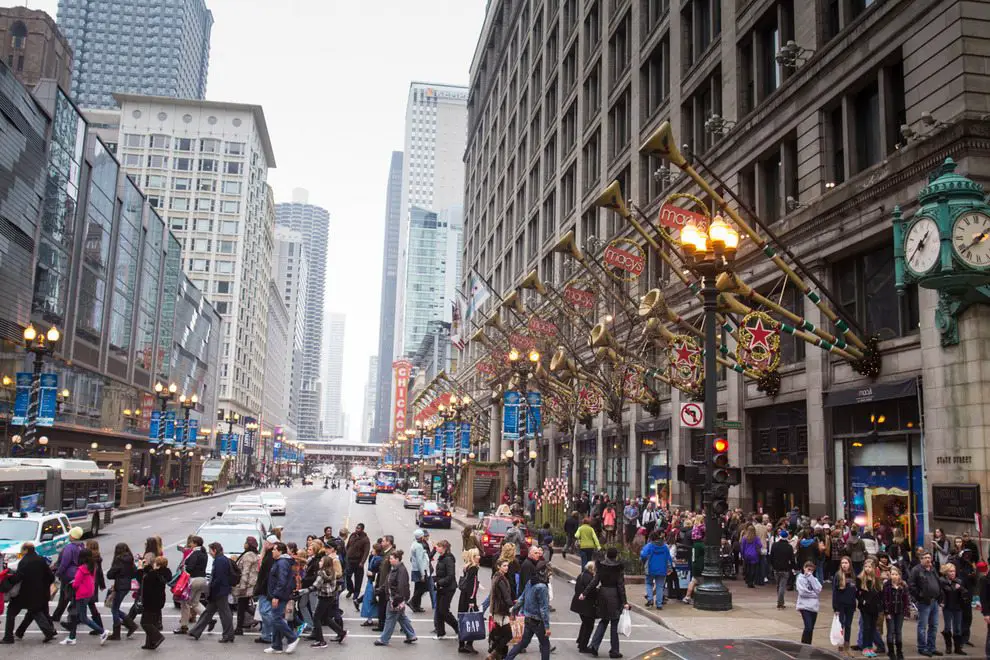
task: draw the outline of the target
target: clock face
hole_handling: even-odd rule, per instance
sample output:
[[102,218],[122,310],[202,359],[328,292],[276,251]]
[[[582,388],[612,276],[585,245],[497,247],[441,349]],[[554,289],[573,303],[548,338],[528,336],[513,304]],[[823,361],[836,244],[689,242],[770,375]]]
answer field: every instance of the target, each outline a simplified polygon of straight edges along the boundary
[[938,261],[940,249],[940,240],[938,227],[934,220],[923,216],[911,226],[905,238],[904,251],[905,261],[912,272],[920,274],[928,272]]
[[973,267],[982,268],[990,268],[990,216],[980,212],[967,212],[959,216],[954,223],[952,231],[952,243],[958,257],[965,263]]

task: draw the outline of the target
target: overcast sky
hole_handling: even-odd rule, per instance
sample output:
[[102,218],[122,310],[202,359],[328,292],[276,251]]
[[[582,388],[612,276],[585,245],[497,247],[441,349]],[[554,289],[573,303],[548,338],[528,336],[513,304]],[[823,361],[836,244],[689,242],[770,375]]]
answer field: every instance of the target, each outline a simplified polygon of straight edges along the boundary
[[[349,418],[349,439],[360,440],[363,394],[370,356],[377,353],[381,265],[386,182],[391,150],[402,150],[406,96],[410,80],[467,85],[471,60],[484,17],[485,0],[205,0],[214,15],[207,97],[211,100],[261,104],[264,109],[278,166],[268,174],[277,201],[290,201],[293,187],[302,187],[310,190],[310,202],[326,207],[332,216],[328,256],[326,310],[346,313],[344,380],[344,408]],[[58,0],[29,0],[26,5],[56,15]]]

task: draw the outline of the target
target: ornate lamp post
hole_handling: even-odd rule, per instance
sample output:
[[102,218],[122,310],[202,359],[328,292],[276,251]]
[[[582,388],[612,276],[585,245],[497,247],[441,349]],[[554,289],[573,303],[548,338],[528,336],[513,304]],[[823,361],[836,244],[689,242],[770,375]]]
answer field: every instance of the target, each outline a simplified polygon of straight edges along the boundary
[[247,467],[246,472],[249,479],[253,479],[255,455],[255,437],[260,426],[253,418],[245,424],[245,450],[247,454]]
[[536,349],[532,349],[524,356],[514,347],[509,353],[510,368],[513,374],[510,384],[514,382],[520,395],[519,406],[519,417],[520,422],[518,452],[523,458],[512,459],[516,452],[511,449],[504,451],[503,458],[509,459],[509,464],[519,469],[519,478],[512,476],[513,499],[518,495],[521,501],[521,494],[526,487],[527,475],[523,468],[527,466],[531,467],[535,466],[536,453],[535,449],[539,431],[538,425],[534,425],[535,432],[533,448],[528,454],[532,457],[528,460],[523,457],[527,456],[526,447],[529,411],[529,402],[527,398],[528,386],[535,370],[541,359],[541,355]]
[[[179,459],[179,480],[184,489],[188,486],[187,469],[187,458],[191,458],[191,452],[182,452],[188,446],[190,439],[189,429],[190,415],[191,411],[196,408],[198,401],[198,396],[194,394],[187,398],[184,394],[179,396],[179,404],[183,410],[184,416],[183,437],[181,446],[177,452]],[[196,445],[196,438],[192,437],[192,444]]]
[[738,232],[717,215],[705,234],[692,224],[684,225],[679,241],[687,262],[703,279],[703,299],[705,338],[704,365],[705,498],[705,557],[702,582],[695,591],[694,605],[699,610],[724,611],[732,608],[731,593],[722,582],[719,560],[722,533],[720,515],[715,506],[714,456],[715,424],[717,413],[717,360],[716,317],[718,294],[715,281],[719,275],[729,270],[735,257],[739,239]]
[[[157,464],[165,460],[161,458],[165,442],[166,420],[165,421],[168,403],[173,400],[177,391],[177,386],[174,382],[166,386],[161,382],[157,382],[154,386],[154,392],[160,403],[160,411],[157,438],[157,448],[150,449],[150,453],[152,457],[151,464],[151,475],[158,478]],[[164,450],[166,457],[172,453],[168,450]],[[164,474],[158,484],[158,488],[160,489]]]
[[45,356],[54,353],[61,338],[60,332],[54,324],[44,333],[39,333],[30,323],[23,331],[24,344],[27,351],[34,354],[32,378],[29,404],[24,433],[22,441],[25,450],[31,449],[35,442],[35,437],[37,430],[37,420],[40,404],[40,382]]

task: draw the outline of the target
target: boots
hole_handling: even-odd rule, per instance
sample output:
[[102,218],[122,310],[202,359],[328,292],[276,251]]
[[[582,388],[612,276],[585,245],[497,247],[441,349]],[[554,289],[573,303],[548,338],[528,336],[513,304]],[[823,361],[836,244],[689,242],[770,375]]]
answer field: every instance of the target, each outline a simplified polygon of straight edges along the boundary
[[951,655],[953,652],[953,637],[951,633],[944,631],[942,633],[946,646],[946,655]]
[[955,649],[954,651],[955,655],[968,655],[963,649],[963,643],[961,635],[953,635],[952,638],[954,643]]
[[896,660],[904,660],[904,656],[902,646],[902,642],[898,641],[896,644]]
[[842,648],[842,653],[843,657],[847,657],[851,658],[853,657],[850,649],[850,642],[845,642]]
[[129,638],[135,633],[138,627],[131,618],[127,617],[122,622],[123,626],[127,629],[126,637]]
[[120,633],[121,629],[121,625],[119,622],[113,624],[112,633],[108,638],[110,640],[117,641],[121,641]]

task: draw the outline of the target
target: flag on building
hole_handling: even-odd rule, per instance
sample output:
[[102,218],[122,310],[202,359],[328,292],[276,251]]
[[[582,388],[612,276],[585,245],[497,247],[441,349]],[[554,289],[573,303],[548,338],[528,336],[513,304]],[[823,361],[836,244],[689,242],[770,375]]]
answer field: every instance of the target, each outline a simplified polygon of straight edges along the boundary
[[469,282],[470,286],[467,298],[467,305],[464,317],[465,322],[469,321],[479,309],[482,305],[491,295],[490,289],[481,277],[473,270]]
[[465,341],[463,335],[463,330],[460,294],[452,303],[451,342],[457,349],[463,351],[465,347]]

